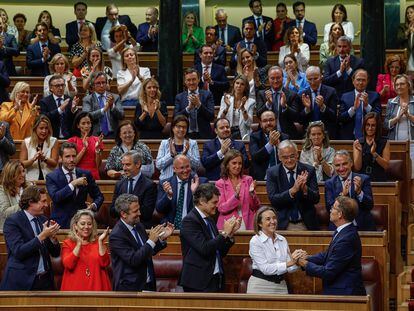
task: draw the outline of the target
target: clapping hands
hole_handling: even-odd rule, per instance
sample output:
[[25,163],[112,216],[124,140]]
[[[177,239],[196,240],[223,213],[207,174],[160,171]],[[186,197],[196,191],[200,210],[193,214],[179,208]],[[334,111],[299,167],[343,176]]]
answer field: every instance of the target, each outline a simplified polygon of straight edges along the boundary
[[306,265],[307,261],[308,255],[306,251],[301,249],[296,249],[292,254],[292,258],[299,266],[303,267]]

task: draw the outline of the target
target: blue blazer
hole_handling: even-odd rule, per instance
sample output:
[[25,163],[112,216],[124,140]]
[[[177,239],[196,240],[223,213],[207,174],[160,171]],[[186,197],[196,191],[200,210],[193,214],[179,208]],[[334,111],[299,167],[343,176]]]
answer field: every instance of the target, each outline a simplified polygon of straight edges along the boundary
[[[309,46],[314,45],[317,43],[317,30],[316,26],[313,22],[309,22],[309,21],[305,19],[303,30],[303,32],[305,35],[303,38],[304,42],[308,44]],[[284,26],[285,32],[289,27],[296,26],[296,19],[292,19],[285,27]]]
[[[68,45],[68,50],[70,51],[72,45],[73,45],[79,41],[78,26],[78,21],[76,20],[73,21],[66,24],[66,39],[65,37],[66,42]],[[90,23],[94,24],[90,21],[86,20],[86,23]]]
[[31,71],[31,76],[42,76],[44,77],[50,74],[49,67],[49,62],[54,55],[61,52],[60,46],[56,44],[52,44],[51,42],[48,42],[48,46],[50,50],[49,58],[46,63],[42,61],[42,53],[41,48],[39,42],[35,42],[37,43],[32,44],[27,47],[26,53],[26,63],[28,67]]
[[[373,206],[373,198],[371,184],[369,176],[352,172],[352,177],[357,176],[361,177],[362,183],[361,189],[363,193],[362,202],[357,198],[354,189],[354,182],[351,183],[351,197],[357,201],[359,210],[356,218],[355,218],[359,231],[376,231],[376,225],[373,217],[371,213]],[[329,213],[336,199],[342,191],[342,184],[339,176],[336,175],[325,182],[325,197],[326,207]],[[334,226],[331,222],[329,228],[334,231]]]
[[[213,62],[211,69],[211,78],[215,84],[209,86],[209,91],[213,94],[214,102],[215,106],[220,106],[222,96],[224,92],[228,90],[229,87],[229,83],[226,72],[224,67]],[[194,67],[199,73],[202,78],[202,67],[201,63],[197,63]],[[203,82],[201,77],[200,79],[199,88],[202,89],[203,87]]]
[[111,232],[109,239],[109,244],[111,251],[111,264],[113,272],[113,291],[142,291],[147,282],[147,272],[149,272],[151,279],[150,286],[150,290],[156,291],[156,283],[152,256],[156,254],[161,250],[166,247],[167,243],[158,241],[154,249],[147,243],[148,236],[142,223],[138,223],[135,227],[137,233],[141,238],[144,243],[143,247],[139,245],[132,234],[122,221],[118,221]]
[[14,67],[13,58],[14,56],[18,56],[20,53],[16,39],[14,36],[6,33],[1,34],[4,36],[3,49],[0,49],[0,60],[3,61],[6,67],[7,71],[10,76],[15,76],[16,74],[15,65]]
[[[220,65],[224,67],[226,66],[226,50],[223,46],[219,45],[216,45],[216,48],[213,61],[214,64]],[[201,49],[199,47],[194,54],[194,64],[196,65],[201,64],[201,59],[199,55]]]
[[[261,40],[255,37],[253,41],[253,42],[256,46],[258,55],[256,59],[255,59],[257,67],[263,67],[267,65],[267,51],[265,43]],[[236,68],[237,64],[237,58],[236,60],[237,52],[237,47],[239,43],[240,45],[240,49],[245,48],[247,48],[246,43],[244,39],[242,39],[242,40],[235,44],[233,48],[233,53],[231,59],[230,66],[232,69]]]
[[304,170],[308,172],[308,179],[306,184],[308,189],[306,197],[300,190],[293,199],[289,193],[290,185],[289,187],[288,177],[282,164],[280,163],[272,167],[267,170],[267,176],[266,187],[269,199],[272,205],[276,210],[278,214],[278,230],[286,230],[289,223],[289,215],[290,211],[293,206],[297,207],[308,230],[319,230],[319,224],[317,216],[316,218],[315,204],[318,204],[320,198],[317,180],[315,170],[312,166],[299,162],[297,164],[297,175],[301,174]]
[[322,278],[323,290],[323,294],[328,295],[366,295],[366,293],[362,278],[361,257],[362,250],[360,238],[356,227],[352,223],[342,229],[331,242],[327,250],[318,254],[308,257],[308,262],[305,268],[307,275],[317,277]]
[[[212,92],[199,89],[199,93],[201,104],[202,105],[198,108],[197,119],[200,138],[212,138],[213,134],[210,123],[214,121],[214,101],[213,97]],[[184,90],[184,92],[177,94],[175,98],[175,102],[174,117],[178,115],[184,115],[189,119],[189,113],[185,110],[188,105],[188,92]]]
[[[73,191],[70,189],[67,178],[63,172],[61,167],[46,175],[46,188],[52,200],[52,207],[51,218],[60,224],[61,228],[69,229],[71,217],[80,209],[87,209],[86,203],[88,194],[90,196],[97,207],[99,209],[103,202],[104,198],[94,179],[89,171],[78,168],[75,169],[76,173],[76,178],[82,177],[86,177],[88,182],[87,186],[82,186],[78,187]],[[78,189],[78,193],[76,195],[76,189]]]
[[[35,235],[27,217],[22,209],[7,218],[4,224],[3,232],[7,247],[8,259],[0,286],[0,290],[15,290],[26,291],[31,290],[37,271],[40,258],[40,251],[42,244]],[[60,254],[60,244],[54,244],[49,238],[43,241],[47,254],[57,258]],[[51,284],[53,284],[53,270],[50,268],[47,275],[50,279]],[[38,216],[41,225],[48,219],[43,216]],[[47,256],[47,266],[52,267],[50,256]]]
[[[264,38],[262,38],[262,41],[265,43],[267,51],[271,51],[272,50],[272,46],[274,39],[273,23],[273,19],[269,17],[265,16],[262,16],[263,23],[266,24],[269,22],[271,23],[271,27],[269,31],[264,33]],[[256,21],[254,15],[247,17],[242,20],[242,30],[244,27],[244,23],[248,20],[252,21],[254,22],[255,30],[257,31]],[[257,32],[256,35],[257,37]]]
[[138,25],[138,29],[137,33],[136,40],[141,46],[142,48],[142,52],[157,52],[158,50],[158,35],[156,35],[154,39],[153,39],[148,36],[148,32],[150,28],[150,24],[146,22],[145,22]]
[[[355,126],[355,113],[353,117],[349,116],[348,110],[354,105],[355,97],[355,91],[353,90],[343,94],[340,100],[340,104],[339,119],[340,124],[339,139],[344,140],[355,140],[354,130]],[[378,93],[373,91],[367,91],[368,95],[368,103],[371,107],[371,111],[381,115],[381,107],[380,98]],[[363,114],[365,117],[366,113],[365,108]]]
[[8,73],[5,65],[4,62],[0,61],[0,103],[9,101],[9,94],[7,90],[10,84],[9,74]]
[[[205,176],[210,180],[216,181],[221,178],[221,164],[223,160],[217,156],[217,151],[221,150],[221,145],[219,139],[216,137],[215,139],[205,142],[203,146],[203,151],[201,161],[203,165],[206,170]],[[236,140],[232,140],[231,147],[229,148],[239,150],[243,156],[244,168],[249,168],[249,161],[244,143]]]
[[[123,25],[127,26],[127,28],[133,38],[136,38],[137,34],[137,30],[136,26],[132,23],[130,17],[127,15],[119,15],[118,18],[119,23]],[[106,15],[105,17],[99,17],[96,19],[95,26],[96,33],[98,40],[101,40],[101,34],[107,20],[107,19]]]
[[[242,40],[242,38],[241,33],[239,28],[235,26],[227,24],[227,46],[228,44],[231,48],[232,47],[237,43]],[[219,26],[217,25],[215,25],[216,33],[218,39],[220,39]]]

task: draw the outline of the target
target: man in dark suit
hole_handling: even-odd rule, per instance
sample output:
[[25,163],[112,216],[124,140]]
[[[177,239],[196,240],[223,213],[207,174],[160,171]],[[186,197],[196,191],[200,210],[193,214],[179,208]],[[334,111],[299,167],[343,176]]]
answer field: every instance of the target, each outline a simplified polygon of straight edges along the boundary
[[142,216],[141,218],[141,222],[145,227],[147,229],[151,228],[153,224],[152,218],[155,206],[157,194],[157,188],[155,183],[141,172],[142,158],[142,154],[134,149],[123,154],[121,160],[125,178],[121,179],[116,183],[111,207],[110,208],[110,213],[112,217],[120,217],[115,208],[115,201],[122,193],[128,193],[136,195],[139,199],[140,212]]
[[267,65],[267,51],[265,43],[260,39],[255,37],[255,22],[251,20],[246,20],[244,24],[243,30],[244,38],[235,45],[233,49],[233,53],[231,58],[230,67],[233,69],[235,69],[237,65],[237,58],[240,50],[245,48],[252,52],[253,56],[258,67],[263,67]]
[[16,76],[16,72],[15,67],[13,61],[13,57],[19,55],[20,53],[16,39],[13,35],[6,33],[6,24],[0,19],[0,59],[5,65],[9,76]]
[[31,185],[24,190],[20,197],[19,205],[21,210],[13,214],[6,219],[3,230],[4,237],[7,247],[8,259],[0,286],[0,290],[28,291],[31,290],[54,290],[54,282],[52,266],[50,256],[57,257],[60,255],[60,244],[56,237],[60,227],[59,224],[52,220],[48,222],[47,218],[43,216],[44,210],[48,204],[46,191],[35,186]]
[[289,140],[285,140],[278,145],[278,156],[281,163],[268,169],[266,187],[269,198],[272,205],[278,212],[278,229],[283,230],[319,230],[319,225],[316,215],[315,206],[319,201],[319,192],[318,185],[314,168],[298,161],[298,152],[296,144]]
[[262,15],[262,5],[261,0],[250,0],[249,5],[250,9],[253,14],[252,16],[247,17],[242,20],[242,25],[244,26],[247,20],[253,21],[254,25],[255,32],[255,36],[259,39],[265,44],[267,51],[271,51],[272,45],[274,40],[273,25],[273,19],[269,17]]
[[307,128],[310,122],[319,121],[319,120],[323,122],[331,140],[336,139],[337,125],[337,106],[339,101],[334,88],[322,84],[322,75],[319,67],[315,66],[309,66],[306,71],[306,77],[309,84],[309,87],[304,90],[301,96],[302,104],[304,108],[301,113],[301,117],[302,123],[305,129]]
[[47,116],[51,122],[53,130],[53,136],[60,139],[67,139],[73,135],[71,130],[75,114],[78,109],[77,106],[80,98],[76,97],[72,100],[69,96],[64,95],[65,83],[63,76],[59,75],[55,75],[50,78],[49,83],[50,95],[41,99],[40,102],[40,107],[41,113]]
[[[373,206],[373,198],[371,185],[369,176],[352,172],[353,162],[349,153],[344,150],[340,150],[335,153],[333,163],[336,173],[334,176],[325,182],[325,197],[326,207],[330,212],[338,195],[339,196],[348,196],[356,200],[358,207],[354,223],[360,231],[376,231],[376,225],[373,217],[371,213]],[[334,229],[331,222],[330,229]]]
[[277,130],[284,133],[288,134],[290,139],[301,139],[301,135],[298,131],[294,123],[300,121],[300,114],[303,108],[299,97],[295,92],[291,91],[283,86],[283,70],[277,66],[272,66],[268,72],[268,78],[270,86],[270,90],[262,90],[258,92],[256,100],[256,111],[258,118],[264,111],[271,110],[275,113],[277,120]]
[[364,68],[364,64],[363,60],[353,55],[349,55],[352,48],[352,43],[350,39],[346,36],[341,36],[337,41],[336,50],[338,55],[333,57],[328,58],[326,63],[324,69],[323,83],[327,85],[335,88],[339,99],[343,93],[350,91],[353,89],[352,77],[355,71],[358,69]]
[[330,213],[330,220],[335,224],[336,228],[333,238],[327,250],[318,254],[309,257],[304,251],[300,252],[296,251],[292,254],[293,258],[298,258],[298,264],[303,267],[308,275],[321,278],[323,286],[323,294],[328,295],[366,295],[366,291],[363,282],[362,277],[361,258],[362,250],[360,238],[357,229],[352,222],[358,212],[357,205],[354,200],[346,197],[338,197]]
[[113,138],[118,127],[118,122],[124,118],[124,112],[119,95],[107,91],[107,75],[103,72],[96,72],[98,73],[93,73],[90,82],[93,92],[83,98],[83,110],[91,113],[93,121],[93,127],[92,131],[93,135],[99,136],[102,132],[105,138]]
[[369,77],[367,71],[363,69],[357,69],[352,77],[352,81],[355,89],[342,95],[340,101],[340,108],[339,117],[340,125],[339,138],[343,140],[353,140],[363,138],[363,119],[366,114],[371,111],[380,114],[381,112],[381,108],[380,97],[378,93],[373,91],[365,91],[369,81]]
[[214,26],[216,30],[216,34],[220,44],[228,51],[231,51],[235,45],[237,43],[242,40],[240,29],[238,27],[231,25],[227,23],[227,13],[223,9],[219,9],[216,11],[215,18],[218,25]]
[[225,68],[221,65],[217,64],[213,62],[214,54],[214,50],[211,46],[207,45],[203,45],[200,49],[199,55],[202,63],[195,64],[195,68],[198,72],[201,77],[199,84],[199,88],[205,90],[209,90],[213,94],[214,102],[216,106],[220,106],[221,99],[225,91],[229,88],[229,84],[226,73]]
[[231,130],[229,121],[225,118],[218,118],[214,124],[215,132],[217,137],[204,143],[202,156],[201,161],[206,170],[205,175],[209,180],[217,181],[216,180],[220,179],[221,169],[221,164],[226,154],[229,150],[234,149],[239,150],[243,156],[244,168],[249,168],[249,161],[244,143],[231,139]]
[[[225,67],[227,62],[226,57],[226,50],[222,45],[218,44],[217,38],[217,34],[216,29],[212,26],[207,26],[205,30],[205,37],[206,45],[212,47],[213,51],[213,57],[212,62],[221,66]],[[195,66],[201,63],[201,51],[202,47],[198,49],[197,49],[194,55],[194,62]]]
[[174,117],[178,115],[185,115],[189,120],[189,128],[188,133],[189,137],[194,139],[205,138],[212,138],[213,135],[210,123],[214,120],[214,101],[212,93],[210,91],[201,89],[198,87],[200,82],[200,77],[197,70],[193,68],[187,68],[184,73],[184,83],[187,90],[176,95],[175,102]]
[[0,62],[0,105],[2,102],[9,101],[9,94],[7,90],[8,86],[9,88],[10,82],[9,75],[8,75],[5,64],[1,61]]
[[141,212],[138,197],[132,194],[122,194],[115,200],[115,207],[121,218],[114,227],[109,237],[109,244],[111,251],[111,256],[113,275],[113,291],[141,291],[145,290],[156,291],[156,283],[152,256],[167,246],[165,241],[172,233],[174,228],[171,224],[159,225],[151,228],[148,236],[143,225],[140,221]]
[[103,49],[106,51],[111,47],[111,41],[109,35],[111,28],[118,25],[125,25],[130,33],[131,37],[136,38],[137,34],[137,29],[135,25],[131,21],[130,17],[127,15],[119,15],[119,9],[114,3],[107,5],[106,10],[106,17],[99,17],[96,19],[95,26],[97,38],[101,41]]
[[147,9],[145,14],[146,18],[146,22],[142,23],[138,25],[138,31],[137,35],[136,40],[141,46],[141,52],[158,52],[158,34],[159,30],[158,19],[158,9],[154,7],[151,7]]
[[8,123],[4,121],[0,121],[0,172],[2,171],[5,164],[9,161],[9,157],[13,155],[16,151],[16,147],[10,132],[10,127]]
[[36,24],[35,29],[35,33],[39,41],[32,44],[27,47],[26,62],[27,66],[31,71],[31,76],[42,76],[44,77],[50,74],[49,67],[49,62],[54,55],[61,52],[60,46],[52,43],[48,41],[48,34],[49,30],[47,24],[42,22]]
[[[97,185],[90,172],[76,167],[75,162],[77,151],[75,143],[65,142],[60,145],[59,154],[62,166],[54,170],[53,172],[46,175],[46,184],[47,190],[51,198],[53,207],[52,209],[51,218],[60,224],[62,228],[69,228],[71,217],[80,209],[88,209],[95,212],[98,211],[104,200],[102,193]],[[92,198],[93,202],[89,204],[86,199],[88,195]]]
[[293,9],[296,19],[292,20],[286,25],[284,29],[288,29],[290,27],[295,26],[302,29],[302,34],[304,43],[308,43],[309,47],[317,43],[317,32],[316,25],[312,22],[305,20],[305,3],[301,1],[298,1],[293,4]]
[[88,5],[84,2],[78,2],[74,4],[74,13],[77,19],[73,21],[66,24],[66,42],[68,45],[68,49],[70,52],[71,47],[77,42],[79,41],[79,32],[81,25],[82,25],[86,23],[93,23],[90,21],[86,20],[87,11]]
[[185,292],[216,292],[224,290],[224,272],[222,259],[228,252],[230,248],[234,243],[233,234],[240,228],[241,218],[237,219],[233,217],[225,221],[223,226],[223,230],[219,233],[213,218],[216,213],[220,192],[213,184],[207,183],[199,186],[193,196],[195,207],[182,221],[180,235],[183,263],[179,284],[183,287]]
[[277,122],[276,116],[273,111],[269,110],[270,111],[264,111],[260,116],[260,129],[257,131],[252,133],[250,137],[249,150],[251,157],[250,175],[256,180],[266,180],[266,170],[279,162],[279,159],[277,155],[277,147],[280,142],[289,138],[287,135],[278,131],[276,126]]
[[174,224],[175,229],[180,230],[182,220],[191,210],[194,206],[193,199],[193,195],[199,184],[209,182],[206,178],[198,176],[192,173],[190,161],[186,155],[178,155],[174,158],[173,165],[174,175],[167,179],[159,181],[156,207],[154,213],[154,217],[161,220],[161,222],[169,222]]

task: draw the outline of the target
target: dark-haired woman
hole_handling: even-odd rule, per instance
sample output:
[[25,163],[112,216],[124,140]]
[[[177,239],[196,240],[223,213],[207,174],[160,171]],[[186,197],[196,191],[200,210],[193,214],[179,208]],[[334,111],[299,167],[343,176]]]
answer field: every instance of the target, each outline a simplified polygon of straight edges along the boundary
[[347,12],[345,6],[342,4],[336,4],[333,8],[331,12],[331,14],[332,22],[329,23],[324,26],[324,42],[328,42],[329,38],[329,32],[333,23],[340,23],[342,26],[344,30],[345,35],[352,41],[354,40],[354,27],[352,22],[347,20]]

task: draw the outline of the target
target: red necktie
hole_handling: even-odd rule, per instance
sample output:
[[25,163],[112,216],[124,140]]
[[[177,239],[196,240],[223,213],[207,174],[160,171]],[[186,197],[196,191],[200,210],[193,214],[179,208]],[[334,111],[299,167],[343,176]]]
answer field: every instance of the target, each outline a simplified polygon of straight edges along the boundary
[[[204,81],[203,88],[205,90],[209,90],[209,83],[206,81]],[[204,73],[208,73],[209,66],[207,64],[204,69]]]

